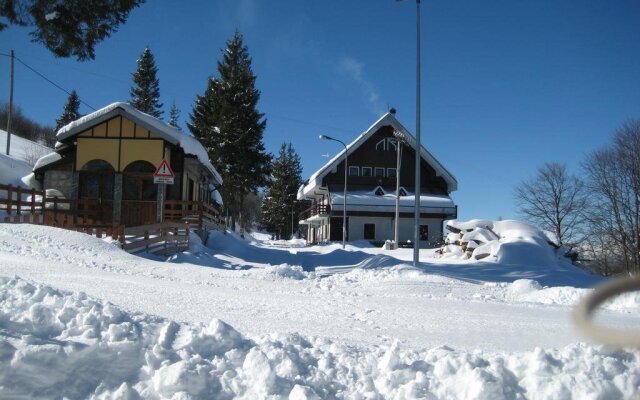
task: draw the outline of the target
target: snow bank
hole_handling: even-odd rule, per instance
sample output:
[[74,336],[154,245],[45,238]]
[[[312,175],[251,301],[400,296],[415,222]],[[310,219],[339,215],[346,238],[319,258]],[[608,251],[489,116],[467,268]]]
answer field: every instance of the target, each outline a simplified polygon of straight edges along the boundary
[[544,399],[551,398],[630,398],[639,395],[640,352],[636,351],[612,350],[581,344],[571,345],[559,350],[536,349],[530,352],[512,353],[462,352],[443,346],[427,350],[403,350],[397,341],[389,346],[352,347],[323,338],[302,336],[296,334],[247,337],[222,321],[215,319],[208,324],[182,324],[140,313],[128,313],[109,303],[90,298],[82,293],[71,294],[16,278],[0,278],[0,327],[0,398],[57,398],[134,399],[139,397],[156,399],[183,398],[305,399],[336,398],[363,399],[386,398]]
[[471,220],[466,222],[458,221],[447,221],[447,227],[452,233],[447,236],[446,241],[447,247],[443,248],[443,254],[448,257],[460,255],[460,250],[452,250],[452,246],[460,246],[466,257],[478,260],[486,259],[506,264],[524,265],[537,264],[557,264],[564,253],[557,251],[550,243],[544,232],[532,226],[522,222],[510,220],[505,221]]

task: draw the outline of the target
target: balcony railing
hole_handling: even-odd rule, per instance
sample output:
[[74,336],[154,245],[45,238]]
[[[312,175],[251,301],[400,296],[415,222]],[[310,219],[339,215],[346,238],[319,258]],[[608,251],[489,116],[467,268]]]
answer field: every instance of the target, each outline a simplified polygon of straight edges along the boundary
[[325,204],[316,204],[303,211],[299,215],[299,220],[305,220],[314,216],[328,216],[330,212],[330,206]]

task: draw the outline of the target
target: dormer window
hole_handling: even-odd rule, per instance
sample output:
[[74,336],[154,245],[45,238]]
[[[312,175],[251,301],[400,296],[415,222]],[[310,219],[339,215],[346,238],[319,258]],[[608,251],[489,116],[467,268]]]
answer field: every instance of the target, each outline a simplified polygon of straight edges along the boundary
[[385,195],[385,193],[383,189],[379,186],[375,189],[374,194],[377,196],[381,196]]
[[387,138],[387,150],[391,150],[396,151],[397,149],[397,142],[395,139],[391,138]]
[[390,150],[396,151],[397,147],[397,140],[393,138],[388,137],[383,139],[376,143],[376,150],[379,151],[388,151],[386,150],[392,151]]
[[407,192],[402,186],[399,190],[399,195],[402,196],[407,196]]

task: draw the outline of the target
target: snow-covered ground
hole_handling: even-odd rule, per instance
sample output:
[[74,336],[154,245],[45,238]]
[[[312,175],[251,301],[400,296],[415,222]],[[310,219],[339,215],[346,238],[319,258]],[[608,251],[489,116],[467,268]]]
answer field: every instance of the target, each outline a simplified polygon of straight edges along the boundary
[[[602,279],[575,268],[547,243],[546,236],[536,229],[514,221],[475,221],[453,224],[462,230],[452,236],[443,256],[432,250],[421,252],[420,268],[411,266],[412,249],[389,251],[354,242],[343,249],[337,244],[306,247],[303,240],[272,240],[269,235],[253,233],[244,237],[214,231],[205,245],[194,234],[190,251],[166,259],[148,255],[144,258],[126,254],[114,243],[78,233],[42,226],[0,224],[0,398],[185,399],[189,398],[300,399],[339,398],[350,399],[415,398],[482,399],[636,399],[640,394],[640,349],[611,349],[583,342],[570,322],[571,307]],[[11,156],[0,154],[0,182],[28,187],[34,180],[20,178],[30,174],[35,153],[48,151],[13,135]],[[640,327],[640,294],[631,293],[606,304],[598,314],[598,323],[625,328]],[[0,144],[3,150],[7,134],[0,130]],[[473,257],[467,260],[462,244]]]
[[[133,256],[121,251],[114,244],[78,233],[40,226],[0,224],[0,325],[0,398],[20,397],[119,398],[267,398],[463,398],[467,399],[522,398],[628,398],[640,395],[640,350],[607,349],[583,342],[570,323],[571,308],[590,286],[600,280],[561,261],[540,265],[511,257],[512,263],[441,258],[433,251],[423,251],[419,270],[410,265],[412,250],[386,251],[361,244],[298,247],[257,234],[244,240],[232,234],[213,233],[206,246],[194,239],[191,251],[166,260]],[[628,328],[640,326],[640,296],[632,294],[608,304],[598,317],[599,323]],[[321,277],[314,269],[322,266],[324,272],[343,272]]]
[[31,174],[33,165],[39,157],[53,151],[54,150],[45,146],[11,134],[10,151],[8,157],[6,153],[7,132],[0,129],[0,184],[10,184],[25,187],[30,187],[32,180],[25,178]]

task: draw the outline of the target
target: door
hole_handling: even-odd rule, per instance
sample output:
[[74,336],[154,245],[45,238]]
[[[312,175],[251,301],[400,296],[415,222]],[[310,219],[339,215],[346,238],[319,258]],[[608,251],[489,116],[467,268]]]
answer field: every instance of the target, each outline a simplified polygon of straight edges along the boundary
[[127,166],[123,172],[123,193],[121,222],[126,226],[135,226],[151,224],[155,223],[157,219],[157,189],[158,185],[153,182],[153,175],[155,168],[151,163],[144,161],[135,161]]

